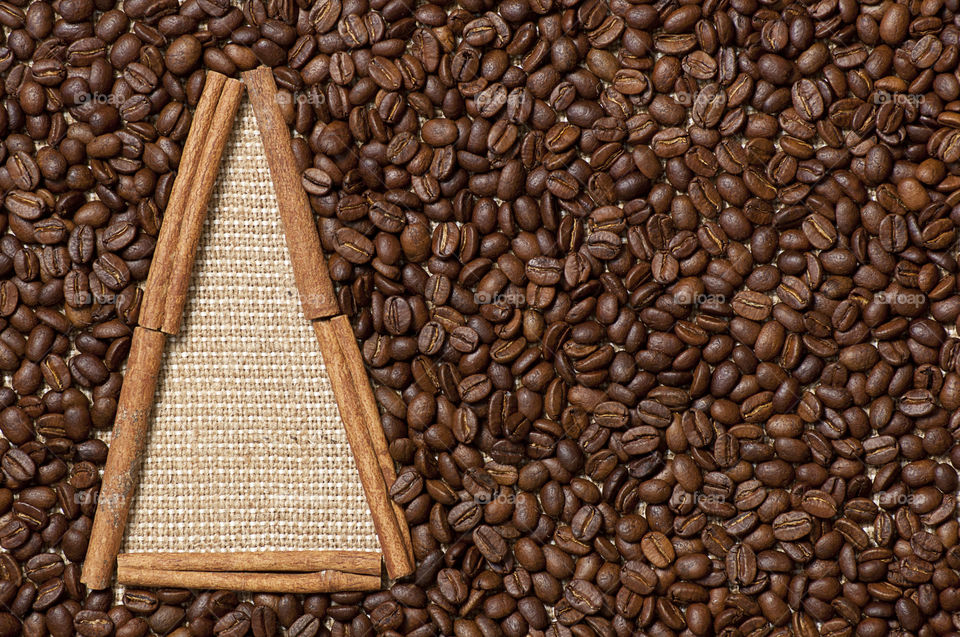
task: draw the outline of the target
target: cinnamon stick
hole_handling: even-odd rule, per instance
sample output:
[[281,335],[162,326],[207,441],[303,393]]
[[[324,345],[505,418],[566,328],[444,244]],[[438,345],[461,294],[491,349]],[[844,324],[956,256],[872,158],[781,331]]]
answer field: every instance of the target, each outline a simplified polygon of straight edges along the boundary
[[[379,411],[362,358],[352,329],[346,316],[340,315],[330,319],[331,329],[335,334],[352,378],[354,391],[363,415],[362,421],[365,427],[388,491],[397,477],[393,458],[390,454],[382,426]],[[391,504],[400,528],[411,562],[414,558],[410,533],[402,508],[391,499]]]
[[184,206],[189,195],[198,167],[202,164],[201,151],[208,134],[222,90],[227,78],[219,73],[211,71],[207,74],[203,91],[194,113],[189,133],[185,142],[178,171],[164,215],[149,274],[145,286],[139,320],[141,326],[156,330],[161,327],[168,280],[183,219]]
[[242,73],[259,127],[283,225],[294,274],[305,318],[312,320],[337,314],[339,307],[322,253],[318,234],[307,194],[302,185],[300,172],[293,154],[291,136],[277,101],[277,89],[270,67],[262,67]]
[[141,587],[167,587],[193,589],[209,589],[277,593],[319,593],[378,590],[381,586],[380,577],[332,570],[327,570],[311,573],[269,573],[182,571],[163,569],[146,569],[135,567],[119,566],[117,576],[118,584]]
[[381,554],[368,551],[358,551],[317,550],[313,551],[287,551],[212,553],[189,552],[185,553],[122,553],[117,558],[118,568],[157,570],[226,572],[233,571],[256,572],[310,572],[330,570],[364,575],[379,576],[381,571]]
[[313,324],[335,396],[343,425],[357,468],[378,537],[380,541],[387,572],[391,578],[398,579],[410,574],[415,567],[401,527],[407,525],[397,518],[370,435],[364,422],[365,416],[360,404],[355,382],[345,355],[340,345],[337,329],[331,321],[317,320]]
[[92,589],[103,589],[109,585],[114,565],[123,537],[133,495],[137,484],[166,336],[160,332],[137,327],[134,332],[126,370],[118,403],[113,433],[103,474],[97,509],[91,531],[88,549],[80,580]]
[[197,249],[200,239],[209,201],[212,194],[225,144],[233,127],[235,117],[242,95],[243,85],[239,80],[228,79],[223,88],[215,113],[200,154],[201,165],[198,167],[185,202],[182,222],[174,254],[170,266],[164,274],[168,277],[161,330],[169,334],[176,334],[179,330]]

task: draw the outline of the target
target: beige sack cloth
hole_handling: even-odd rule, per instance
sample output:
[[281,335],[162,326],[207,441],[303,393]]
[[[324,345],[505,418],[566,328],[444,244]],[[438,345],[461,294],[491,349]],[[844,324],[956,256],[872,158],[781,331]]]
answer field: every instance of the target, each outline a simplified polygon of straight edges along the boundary
[[225,150],[195,264],[182,331],[168,340],[139,487],[134,501],[123,548],[123,552],[316,550],[343,549],[379,551],[379,544],[313,330],[301,312],[273,188],[253,110],[245,98]]

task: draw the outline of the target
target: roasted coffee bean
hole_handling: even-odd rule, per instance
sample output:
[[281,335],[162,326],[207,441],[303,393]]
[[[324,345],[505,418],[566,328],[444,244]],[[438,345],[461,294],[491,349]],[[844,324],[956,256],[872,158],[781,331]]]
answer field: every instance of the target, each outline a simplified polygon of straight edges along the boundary
[[492,563],[497,563],[503,560],[506,556],[508,547],[502,536],[498,533],[496,529],[486,525],[482,525],[473,530],[473,536],[477,547],[485,559]]
[[773,522],[773,532],[775,537],[782,541],[793,541],[798,540],[808,535],[813,528],[810,515],[801,511],[793,511],[779,515]]
[[657,532],[651,532],[644,536],[641,542],[641,547],[643,554],[651,564],[659,568],[664,568],[670,565],[675,558],[675,552],[673,547],[669,540],[663,533]]
[[602,607],[604,599],[601,593],[594,585],[587,581],[582,579],[573,579],[566,588],[564,594],[564,598],[570,605],[573,608],[585,615],[592,615],[598,612]]

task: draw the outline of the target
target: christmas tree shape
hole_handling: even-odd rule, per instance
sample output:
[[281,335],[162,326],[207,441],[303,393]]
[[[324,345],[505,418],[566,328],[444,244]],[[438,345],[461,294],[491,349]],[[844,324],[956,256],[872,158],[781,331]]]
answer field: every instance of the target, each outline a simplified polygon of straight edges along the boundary
[[[92,568],[83,572],[86,584],[98,589],[121,539],[117,579],[121,584],[309,592],[379,588],[381,556],[392,578],[410,573],[413,564],[408,530],[398,507],[386,495],[395,475],[357,345],[346,317],[340,316],[319,249],[315,226],[293,160],[289,134],[283,122],[270,69],[261,68],[243,75],[250,100],[240,98],[240,88],[227,79],[215,110],[201,99],[184,153],[198,147],[196,166],[182,165],[175,184],[168,212],[182,192],[186,211],[158,242],[123,389],[149,403],[144,410],[126,409],[123,392],[91,541]],[[139,386],[145,358],[154,362],[148,376],[156,390]],[[214,112],[212,130],[200,137],[206,111]],[[119,498],[130,513],[117,516],[116,502]],[[172,257],[162,247],[179,244]],[[124,453],[131,440],[139,453]]]

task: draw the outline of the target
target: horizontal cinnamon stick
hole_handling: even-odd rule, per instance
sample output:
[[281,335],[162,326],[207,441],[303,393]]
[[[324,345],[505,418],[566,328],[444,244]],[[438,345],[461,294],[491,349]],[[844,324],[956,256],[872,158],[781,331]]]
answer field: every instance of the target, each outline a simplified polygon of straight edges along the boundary
[[[397,477],[393,458],[390,454],[382,426],[379,411],[354,333],[346,316],[340,315],[330,319],[331,329],[336,335],[337,339],[353,381],[353,386],[363,417],[362,421],[366,429],[388,491]],[[391,499],[391,504],[407,549],[411,561],[414,560],[410,532],[401,507]]]
[[356,551],[316,550],[312,551],[271,551],[267,552],[201,553],[196,552],[182,553],[122,553],[117,558],[118,568],[133,568],[151,570],[197,571],[224,572],[231,571],[254,572],[310,572],[332,570],[365,575],[379,576],[381,569],[381,554],[368,551]]
[[322,253],[318,234],[307,194],[302,185],[300,172],[293,154],[291,136],[277,101],[277,89],[270,67],[262,67],[242,73],[259,127],[283,225],[294,274],[305,318],[312,320],[337,314],[339,307]]
[[119,584],[140,587],[167,587],[193,589],[209,589],[277,593],[321,593],[378,590],[381,586],[381,577],[330,570],[308,573],[270,573],[183,571],[160,569],[145,569],[136,567],[120,566],[116,577]]
[[348,442],[352,452],[383,553],[387,573],[393,579],[398,579],[411,573],[415,567],[400,526],[406,526],[396,516],[373,444],[364,421],[365,416],[360,404],[355,381],[341,346],[336,327],[329,320],[315,320],[313,324],[327,371],[329,375]]
[[169,334],[175,334],[179,331],[194,263],[210,199],[219,169],[223,151],[233,126],[236,113],[242,96],[243,85],[239,80],[227,79],[200,154],[201,164],[197,170],[186,201],[180,230],[174,254],[167,274],[168,280],[165,298],[161,330]]
[[113,433],[103,474],[97,509],[90,535],[88,548],[80,580],[92,589],[103,589],[109,585],[114,565],[123,537],[133,495],[137,484],[166,336],[160,332],[137,327],[134,332],[126,370],[118,403]]
[[209,71],[206,77],[204,88],[194,113],[189,133],[185,142],[176,178],[164,214],[157,243],[155,247],[150,271],[144,287],[144,293],[138,322],[141,326],[157,330],[161,327],[168,280],[183,220],[184,207],[190,192],[198,167],[202,164],[201,151],[208,134],[222,90],[227,78],[220,73]]

